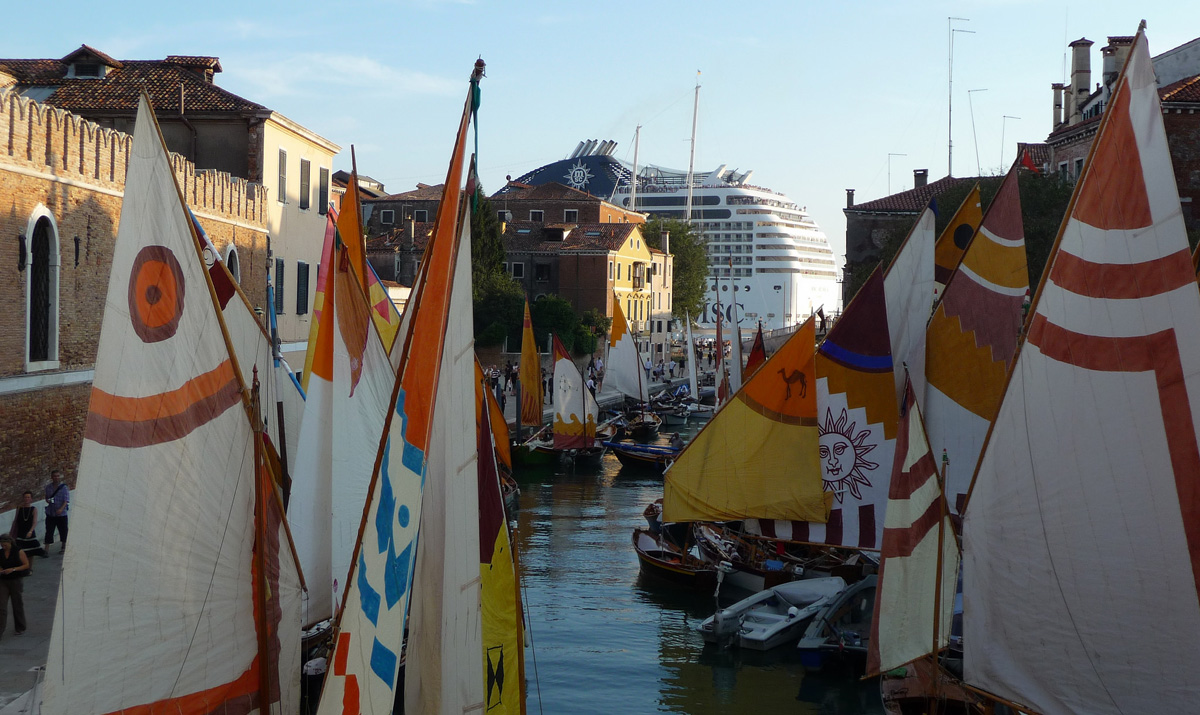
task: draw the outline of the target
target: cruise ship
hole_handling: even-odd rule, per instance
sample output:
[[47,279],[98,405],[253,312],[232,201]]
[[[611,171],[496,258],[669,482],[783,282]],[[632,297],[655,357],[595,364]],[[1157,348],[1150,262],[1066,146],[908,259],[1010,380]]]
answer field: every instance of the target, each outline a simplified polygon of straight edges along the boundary
[[[787,328],[801,322],[821,307],[828,316],[840,311],[840,288],[835,257],[822,231],[808,213],[785,195],[749,183],[752,171],[729,170],[724,164],[712,171],[692,173],[692,220],[708,244],[709,274],[705,306],[697,321],[701,327],[713,328],[719,311],[727,324],[736,321],[743,329],[751,329],[761,322],[764,330]],[[631,208],[633,165],[613,157],[616,141],[585,140],[565,159],[540,167],[516,179],[517,183],[531,185],[558,182],[603,198],[623,208]],[[637,167],[636,211],[682,220],[686,212],[688,188],[687,172],[648,165]]]

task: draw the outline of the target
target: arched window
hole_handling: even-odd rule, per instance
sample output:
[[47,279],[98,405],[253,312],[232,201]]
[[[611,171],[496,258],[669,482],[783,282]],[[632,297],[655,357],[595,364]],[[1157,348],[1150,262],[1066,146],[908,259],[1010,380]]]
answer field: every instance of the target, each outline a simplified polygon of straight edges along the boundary
[[44,206],[39,205],[30,218],[28,275],[26,296],[27,338],[26,369],[30,371],[58,368],[58,336],[59,320],[58,311],[59,275],[60,262],[57,229],[53,217]]
[[235,281],[240,282],[240,262],[235,245],[231,243],[226,250],[225,260],[226,266]]

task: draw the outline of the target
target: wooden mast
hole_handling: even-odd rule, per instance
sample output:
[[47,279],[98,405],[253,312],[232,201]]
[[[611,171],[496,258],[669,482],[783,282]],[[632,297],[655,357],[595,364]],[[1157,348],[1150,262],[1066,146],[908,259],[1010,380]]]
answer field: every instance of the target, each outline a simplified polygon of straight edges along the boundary
[[256,589],[255,608],[258,615],[255,619],[258,642],[258,698],[260,713],[270,712],[270,683],[268,581],[266,570],[267,524],[267,497],[263,488],[263,471],[267,469],[263,452],[263,424],[259,414],[260,395],[257,365],[253,369],[253,379],[250,397],[254,455],[255,489],[255,530],[254,569],[256,577]]

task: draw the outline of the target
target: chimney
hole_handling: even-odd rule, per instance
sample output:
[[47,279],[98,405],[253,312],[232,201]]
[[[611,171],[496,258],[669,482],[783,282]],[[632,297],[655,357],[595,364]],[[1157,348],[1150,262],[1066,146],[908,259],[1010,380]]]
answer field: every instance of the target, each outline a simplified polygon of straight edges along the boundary
[[1051,85],[1054,96],[1054,103],[1052,125],[1052,130],[1058,127],[1063,121],[1063,92],[1068,86],[1061,83],[1055,83]]
[[661,232],[661,249],[665,255],[670,253],[669,244],[670,232],[666,230]]
[[918,188],[926,186],[928,182],[928,169],[914,169],[914,188]]
[[1067,102],[1068,122],[1073,125],[1080,121],[1082,105],[1091,92],[1090,49],[1094,43],[1086,38],[1081,38],[1069,44],[1073,52],[1072,61],[1071,94]]
[[854,199],[855,189],[846,189],[846,208],[852,208],[854,205]]
[[1133,37],[1125,36],[1109,36],[1107,46],[1102,49],[1103,63],[1102,82],[1111,89],[1119,75],[1132,48]]

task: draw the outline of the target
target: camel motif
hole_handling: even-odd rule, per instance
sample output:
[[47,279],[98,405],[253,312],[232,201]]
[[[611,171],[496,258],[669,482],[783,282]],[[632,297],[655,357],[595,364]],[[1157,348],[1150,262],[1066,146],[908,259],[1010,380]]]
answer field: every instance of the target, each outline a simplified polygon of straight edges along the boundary
[[786,391],[785,399],[790,399],[792,396],[792,383],[799,382],[799,396],[802,398],[806,397],[806,377],[803,372],[795,369],[792,370],[790,375],[785,373],[785,369],[781,368],[778,371],[785,383]]

